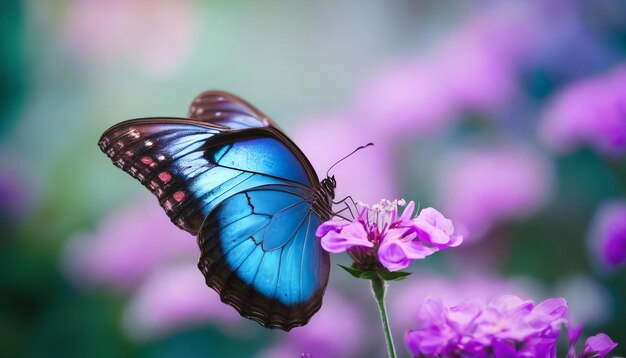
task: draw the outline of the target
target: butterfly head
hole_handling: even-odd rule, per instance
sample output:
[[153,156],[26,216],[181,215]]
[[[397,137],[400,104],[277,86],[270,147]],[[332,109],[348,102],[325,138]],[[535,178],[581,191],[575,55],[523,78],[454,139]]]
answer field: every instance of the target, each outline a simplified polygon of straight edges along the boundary
[[322,180],[321,185],[323,192],[324,192],[332,199],[336,198],[335,197],[336,180],[334,175],[330,176],[328,176],[324,179]]

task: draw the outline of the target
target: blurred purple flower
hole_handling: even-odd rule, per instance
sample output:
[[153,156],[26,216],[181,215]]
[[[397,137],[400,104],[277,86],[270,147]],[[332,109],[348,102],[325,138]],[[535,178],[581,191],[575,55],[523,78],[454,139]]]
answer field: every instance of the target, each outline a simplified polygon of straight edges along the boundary
[[427,136],[439,130],[448,123],[453,115],[454,107],[452,100],[438,77],[439,71],[433,69],[434,63],[427,64],[416,61],[406,61],[402,63],[391,63],[385,66],[365,82],[362,90],[358,93],[354,104],[349,112],[350,116],[359,119],[359,123],[370,128],[371,132],[393,137],[400,135],[408,136],[412,135]]
[[[332,116],[303,118],[300,125],[293,131],[293,139],[308,157],[318,173],[325,173],[327,169],[344,155],[349,153],[356,148],[369,142],[375,141],[375,146],[358,152],[352,157],[342,162],[334,168],[332,172],[337,178],[337,183],[336,198],[343,198],[347,195],[351,195],[358,200],[369,201],[379,200],[380,196],[395,197],[398,191],[393,176],[393,163],[391,149],[388,143],[380,140],[367,131],[355,130],[355,126],[362,126],[360,122],[352,122],[349,117],[341,114],[331,115]],[[375,195],[371,188],[376,188]]]
[[456,306],[468,300],[473,299],[485,302],[502,295],[509,293],[524,297],[525,292],[534,292],[539,290],[533,287],[533,283],[518,279],[505,279],[493,276],[481,274],[467,274],[455,279],[443,277],[430,273],[415,273],[389,293],[389,310],[390,318],[394,326],[401,331],[417,325],[416,318],[423,302],[430,297],[439,299],[447,306]]
[[194,3],[190,1],[148,0],[133,1],[117,0],[104,1],[90,0],[71,0],[63,22],[63,38],[69,48],[78,56],[99,64],[124,64],[129,62],[142,72],[157,77],[169,76],[180,69],[190,54],[194,41],[196,28],[199,24],[199,17]]
[[588,239],[590,250],[596,261],[609,268],[617,266],[626,262],[626,201],[621,200],[604,203],[598,209],[592,223]]
[[556,353],[556,346],[561,325],[567,322],[567,304],[563,298],[553,298],[536,305],[532,301],[524,300],[512,295],[504,295],[485,302],[468,302],[447,308],[439,299],[429,299],[422,305],[418,314],[419,320],[418,327],[405,335],[405,341],[410,352],[414,356],[424,355],[430,357],[439,355],[456,354],[464,356],[487,357],[492,353],[494,357],[554,357]]
[[385,268],[390,271],[396,271],[408,267],[413,260],[422,259],[440,250],[458,246],[462,243],[462,237],[454,232],[453,223],[436,210],[432,208],[425,208],[414,219],[413,214],[415,207],[414,202],[410,202],[402,214],[398,217],[398,205],[404,205],[404,200],[387,201],[383,199],[380,203],[372,206],[364,204],[359,204],[362,208],[358,216],[351,222],[343,220],[332,220],[321,224],[317,230],[316,235],[321,238],[321,245],[327,252],[336,253],[347,251],[353,259],[356,266],[365,270],[372,270],[376,268]]
[[435,200],[455,222],[459,226],[464,229],[463,234],[470,241],[482,238],[497,222],[525,218],[540,209],[550,196],[553,180],[553,171],[550,163],[538,154],[523,146],[500,143],[467,148],[454,153],[442,161],[441,165],[435,173],[436,182]]
[[609,156],[617,157],[626,154],[626,64],[605,74],[582,80],[570,86],[557,95],[547,109],[540,127],[540,136],[547,145],[557,151],[570,151],[584,144],[589,145],[599,152]]
[[393,136],[430,136],[467,110],[492,111],[507,103],[517,92],[517,76],[521,64],[528,60],[529,55],[543,40],[545,34],[541,32],[542,25],[535,6],[527,2],[510,2],[502,5],[491,7],[453,33],[437,42],[437,46],[414,58],[388,64],[366,81],[358,95],[349,114],[377,132]]
[[357,305],[330,288],[325,294],[323,306],[306,326],[296,328],[288,334],[283,334],[283,338],[277,345],[268,348],[259,354],[258,357],[296,357],[305,352],[314,357],[354,357],[361,353],[363,345],[368,341],[368,325],[364,321]]
[[223,304],[216,292],[206,287],[202,273],[198,270],[196,260],[189,259],[165,266],[152,272],[140,286],[125,309],[123,319],[125,329],[130,336],[138,340],[152,339],[172,332],[179,329],[201,325],[211,322],[216,322],[232,326],[241,322],[241,318],[234,309]]
[[151,201],[142,201],[134,205],[116,210],[101,223],[95,232],[78,234],[69,240],[62,255],[62,263],[65,273],[77,284],[85,286],[104,286],[118,290],[128,290],[138,285],[140,281],[161,264],[176,259],[197,259],[198,249],[193,236],[177,228],[173,225],[160,207]]
[[593,358],[604,357],[618,345],[607,335],[603,333],[600,333],[594,336],[589,337],[585,342],[585,344],[581,352],[577,355],[575,347],[583,327],[580,325],[576,327],[568,326],[569,346],[569,350],[566,358]]
[[0,168],[0,211],[2,218],[12,218],[17,214],[22,211],[21,206],[23,205],[22,201],[23,199],[24,191],[20,184],[20,183],[12,172],[6,168]]
[[600,357],[604,357],[618,345],[607,335],[603,333],[601,333],[594,336],[588,338],[585,343],[585,346],[579,357],[583,358]]
[[20,165],[13,160],[4,159],[3,155],[0,159],[0,220],[4,223],[13,223],[26,217],[34,207],[35,203],[35,189],[31,179],[22,169]]
[[104,287],[110,290],[129,292],[132,296],[124,311],[123,323],[127,334],[137,340],[152,339],[182,328],[215,322],[231,325],[242,320],[235,310],[221,302],[217,294],[205,285],[203,277],[197,267],[198,247],[193,237],[173,225],[160,207],[149,199],[115,211],[103,221],[95,232],[75,235],[67,244],[61,257],[64,272],[76,285],[84,287]]

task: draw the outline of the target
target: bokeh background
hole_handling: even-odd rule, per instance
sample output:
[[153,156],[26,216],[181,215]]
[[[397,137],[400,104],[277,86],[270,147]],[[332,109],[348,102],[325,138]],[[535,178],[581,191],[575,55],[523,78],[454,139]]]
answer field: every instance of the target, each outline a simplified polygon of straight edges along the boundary
[[[275,1],[109,0],[23,1],[5,0],[0,3],[0,116],[0,357],[294,357],[305,351],[316,357],[380,357],[385,353],[378,317],[365,280],[356,282],[335,266],[323,307],[308,326],[287,333],[268,330],[241,318],[206,286],[196,264],[198,252],[194,238],[174,227],[145,188],[112,165],[95,143],[107,127],[129,118],[152,116],[184,116],[191,100],[204,89],[224,89],[247,99],[273,118],[306,152],[321,176],[335,160],[368,141],[376,143],[336,168],[340,194],[375,203],[382,198],[403,198],[440,209],[465,234],[465,245],[413,264],[411,279],[391,284],[388,303],[400,353],[407,355],[400,341],[425,296],[437,296],[449,303],[510,292],[536,300],[562,295],[568,300],[573,321],[585,324],[584,336],[604,331],[620,344],[614,354],[626,355],[626,3],[620,0],[423,1]],[[334,262],[347,262],[346,257],[336,256]]]

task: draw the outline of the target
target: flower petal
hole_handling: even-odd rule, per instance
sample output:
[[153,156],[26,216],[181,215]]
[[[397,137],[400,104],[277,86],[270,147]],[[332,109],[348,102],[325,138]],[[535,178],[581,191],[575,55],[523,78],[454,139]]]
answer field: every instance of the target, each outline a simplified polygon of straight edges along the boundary
[[581,355],[583,357],[605,357],[609,352],[615,348],[618,344],[613,341],[609,336],[603,333],[598,334],[588,338],[585,343],[585,346]]
[[412,218],[415,207],[415,205],[414,201],[410,201],[407,205],[402,214],[397,221],[401,222],[410,221]]
[[357,222],[346,225],[341,229],[341,232],[329,231],[321,239],[321,246],[327,251],[333,253],[338,253],[343,252],[354,246],[373,247],[373,244],[368,239],[367,233],[361,224]]
[[450,241],[448,244],[449,247],[456,247],[463,243],[463,236],[459,234],[452,234],[450,237]]
[[553,326],[553,328],[558,329],[563,322],[567,321],[568,313],[568,308],[566,300],[563,298],[551,298],[540,303],[533,309],[531,323],[535,327],[539,326],[542,327],[549,325]]
[[330,220],[332,221],[327,221],[323,223],[318,227],[316,231],[316,235],[317,237],[321,237],[325,236],[328,232],[333,231],[340,232],[343,227],[350,224],[350,222],[345,220]]
[[414,240],[407,243],[403,243],[401,246],[404,252],[408,258],[413,259],[422,259],[438,251],[437,247],[430,247],[425,245],[418,240]]
[[444,217],[445,216],[435,209],[431,207],[427,207],[422,210],[417,218],[421,218],[433,226],[443,231],[445,234],[450,235],[454,232],[454,228],[451,220]]
[[406,268],[410,265],[411,261],[407,256],[401,246],[399,242],[383,242],[378,251],[377,256],[380,263],[390,271],[395,271]]

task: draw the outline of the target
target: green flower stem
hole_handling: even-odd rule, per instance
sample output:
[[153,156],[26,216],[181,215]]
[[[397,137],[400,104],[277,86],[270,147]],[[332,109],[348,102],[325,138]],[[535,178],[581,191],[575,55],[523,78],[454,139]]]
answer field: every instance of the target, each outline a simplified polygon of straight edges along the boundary
[[377,302],[380,313],[383,329],[385,333],[388,352],[389,358],[396,358],[396,353],[393,340],[385,305],[385,294],[387,283],[377,273],[376,277],[371,279],[371,285],[375,300]]

